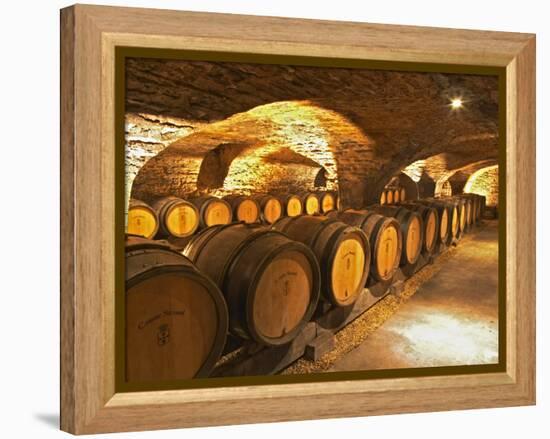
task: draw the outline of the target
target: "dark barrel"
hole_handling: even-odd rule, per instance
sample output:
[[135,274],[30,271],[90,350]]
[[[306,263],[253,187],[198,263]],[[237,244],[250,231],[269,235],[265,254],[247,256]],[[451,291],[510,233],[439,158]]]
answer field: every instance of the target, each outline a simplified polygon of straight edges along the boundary
[[402,248],[402,235],[399,224],[396,219],[384,216],[371,211],[367,211],[363,210],[359,211],[350,209],[342,212],[331,212],[328,216],[336,219],[350,225],[361,228],[365,233],[369,240],[371,248],[371,262],[370,273],[373,278],[379,281],[387,281],[392,279],[399,266]]
[[233,223],[235,224],[213,226],[195,235],[184,250],[184,254],[192,260],[196,266],[217,284],[225,296],[229,312],[229,329],[234,335],[266,345],[281,345],[290,342],[301,330],[310,319],[316,307],[320,292],[320,270],[314,254],[306,245],[290,239],[281,233],[256,224]]
[[273,225],[273,229],[283,232],[292,239],[303,243],[312,249],[318,260],[321,270],[321,290],[324,298],[336,306],[346,306],[355,302],[365,286],[369,272],[370,260],[370,248],[368,238],[362,230],[339,221],[322,216],[314,216],[302,215],[302,216],[282,218]]
[[207,377],[221,354],[226,340],[228,325],[228,311],[223,297],[217,286],[206,276],[197,269],[189,259],[174,250],[164,241],[153,241],[133,236],[126,236],[126,291],[125,295],[126,381],[134,382],[189,379],[196,377]]
[[158,235],[161,237],[167,237],[172,236],[178,238],[184,238],[193,234],[199,226],[199,211],[192,203],[176,197],[170,196],[158,200],[152,205],[159,218],[159,230]]

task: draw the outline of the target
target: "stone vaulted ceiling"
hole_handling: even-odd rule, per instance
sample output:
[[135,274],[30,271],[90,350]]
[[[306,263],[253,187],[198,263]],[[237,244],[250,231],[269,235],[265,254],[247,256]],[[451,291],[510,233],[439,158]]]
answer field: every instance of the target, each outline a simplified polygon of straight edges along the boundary
[[[128,59],[127,64],[127,173],[133,182],[132,194],[146,199],[170,193],[182,196],[191,193],[237,190],[244,192],[312,189],[320,169],[325,170],[328,188],[339,188],[344,204],[355,206],[377,201],[379,192],[390,179],[412,163],[424,160],[424,169],[435,180],[445,181],[460,169],[475,163],[496,160],[498,147],[498,78],[490,76],[403,72],[374,70],[147,59]],[[453,112],[449,105],[450,99],[458,96],[464,101],[464,108]]]

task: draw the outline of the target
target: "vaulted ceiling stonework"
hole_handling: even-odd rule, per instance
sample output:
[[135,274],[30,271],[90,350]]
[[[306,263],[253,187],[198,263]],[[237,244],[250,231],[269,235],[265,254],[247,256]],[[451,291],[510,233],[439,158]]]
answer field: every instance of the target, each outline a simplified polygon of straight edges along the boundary
[[[328,189],[339,189],[344,206],[357,207],[377,201],[382,188],[403,170],[415,182],[424,171],[440,187],[456,173],[478,163],[496,163],[498,147],[498,78],[493,76],[405,72],[360,69],[148,59],[128,59],[126,67],[126,101],[127,185],[133,196],[147,199],[169,194],[184,196],[201,193],[223,194],[232,191],[247,193],[315,189],[320,172]],[[463,108],[454,111],[449,104],[454,97],[462,98]]]

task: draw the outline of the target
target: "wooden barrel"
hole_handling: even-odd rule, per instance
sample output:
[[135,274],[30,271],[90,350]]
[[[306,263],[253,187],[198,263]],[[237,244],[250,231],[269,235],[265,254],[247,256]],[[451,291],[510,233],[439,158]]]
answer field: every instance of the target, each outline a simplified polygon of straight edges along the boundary
[[470,199],[466,197],[459,197],[465,202],[466,210],[466,224],[467,228],[471,227],[473,223],[473,207],[471,199]]
[[314,254],[307,246],[300,242],[290,240],[286,235],[257,224],[234,223],[229,225],[211,227],[194,236],[185,249],[184,254],[192,260],[198,268],[211,278],[220,288],[225,296],[229,312],[229,329],[235,335],[242,338],[254,340],[262,345],[281,345],[290,342],[301,330],[310,319],[316,307],[320,292],[320,270]]
[[232,207],[232,216],[237,221],[242,221],[248,224],[255,223],[260,221],[260,206],[253,198],[242,195],[229,195],[222,198]]
[[396,271],[399,267],[402,248],[402,235],[399,224],[396,219],[378,214],[371,211],[362,210],[360,211],[350,209],[342,212],[330,212],[329,217],[337,219],[347,224],[361,228],[365,233],[369,240],[371,248],[371,262],[370,273],[372,277],[378,281],[388,281],[392,279]]
[[386,195],[386,191],[382,191],[380,197],[379,204],[381,205],[385,205],[387,202]]
[[393,217],[399,222],[403,238],[403,243],[401,255],[401,265],[411,265],[416,263],[421,253],[424,236],[423,223],[422,219],[419,214],[410,210],[396,206],[383,206],[375,205],[367,208],[367,210],[373,210],[383,215]]
[[482,201],[481,200],[482,197],[477,194],[470,193],[467,193],[459,195],[462,198],[468,199],[471,201],[472,205],[472,224],[476,223],[480,220],[481,216]]
[[370,262],[370,248],[368,238],[362,230],[339,221],[322,216],[303,216],[282,218],[273,225],[273,229],[283,232],[292,239],[303,243],[312,249],[318,260],[321,270],[321,287],[322,297],[336,306],[346,306],[355,302],[365,286],[369,272]]
[[401,188],[400,191],[400,198],[401,202],[406,201],[407,199],[406,189],[405,188]]
[[206,196],[204,197],[195,198],[190,200],[199,210],[200,216],[200,227],[203,228],[221,224],[222,225],[231,223],[232,219],[232,208],[227,202],[219,198],[211,196]]
[[480,218],[481,206],[481,201],[479,197],[474,194],[463,194],[467,196],[472,200],[473,206],[473,222],[476,223],[478,222]]
[[125,348],[125,361],[126,379],[130,382],[139,382],[188,379],[198,377],[207,377],[221,354],[225,344],[228,326],[228,313],[224,298],[216,285],[196,268],[189,259],[174,250],[164,241],[153,241],[131,236],[126,239]]
[[385,191],[386,195],[386,204],[388,204],[390,205],[394,204],[394,194],[393,190],[387,190]]
[[314,215],[320,213],[320,203],[318,198],[315,193],[307,192],[302,193],[298,194],[302,203],[304,210],[304,214],[310,215]]
[[142,236],[146,238],[150,238],[154,237],[158,230],[159,224],[158,218],[155,212],[148,204],[136,199],[130,199],[127,217],[127,233],[134,235]]
[[336,209],[337,203],[335,194],[331,192],[321,192],[317,194],[319,202],[320,210],[321,213],[327,213],[331,211]]
[[430,255],[436,250],[436,246],[439,240],[438,234],[442,233],[439,227],[439,217],[438,212],[435,208],[418,204],[407,203],[402,206],[415,212],[419,213],[422,218],[424,226],[423,253]]
[[167,237],[172,236],[178,238],[184,238],[193,234],[199,226],[199,211],[192,203],[176,197],[171,196],[160,199],[153,204],[153,208],[157,214],[159,219],[159,230],[158,235],[161,237]]
[[472,226],[474,224],[475,220],[475,206],[474,199],[463,194],[459,195],[455,197],[457,198],[464,201],[466,210],[466,227],[468,228]]
[[399,203],[401,202],[400,195],[400,190],[396,188],[395,190],[394,188],[393,195],[394,203]]
[[458,198],[454,197],[442,197],[441,199],[455,205],[458,213],[458,231],[455,237],[459,238],[465,231],[466,227],[466,205],[464,201]]
[[251,197],[257,202],[260,207],[260,217],[261,221],[268,224],[272,224],[280,218],[283,214],[283,207],[280,201],[276,197],[269,195],[255,195]]
[[302,214],[303,210],[303,205],[301,200],[299,196],[292,194],[283,195],[279,196],[279,200],[280,200],[283,206],[284,210],[284,215],[291,217],[297,216]]
[[[437,211],[439,220],[439,227],[438,242],[447,245],[449,245],[455,235],[453,235],[453,227],[456,234],[458,215],[456,208],[451,204],[440,201],[434,201],[419,199],[421,200],[414,200],[414,204],[417,204],[434,208]],[[452,226],[453,222],[454,226]]]

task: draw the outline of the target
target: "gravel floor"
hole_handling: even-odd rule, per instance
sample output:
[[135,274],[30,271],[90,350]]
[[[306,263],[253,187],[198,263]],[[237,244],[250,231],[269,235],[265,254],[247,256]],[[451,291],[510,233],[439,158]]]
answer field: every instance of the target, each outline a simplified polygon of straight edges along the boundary
[[[413,276],[405,281],[403,290],[399,296],[391,294],[387,295],[355,320],[335,334],[335,348],[314,362],[301,358],[279,373],[284,375],[322,372],[327,370],[338,360],[361,344],[365,339],[386,321],[406,302],[413,296],[421,285],[435,275],[456,252],[457,248],[451,247],[448,251],[436,258],[433,264],[426,266]],[[461,239],[459,246],[470,239],[474,235],[468,234]]]

